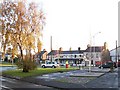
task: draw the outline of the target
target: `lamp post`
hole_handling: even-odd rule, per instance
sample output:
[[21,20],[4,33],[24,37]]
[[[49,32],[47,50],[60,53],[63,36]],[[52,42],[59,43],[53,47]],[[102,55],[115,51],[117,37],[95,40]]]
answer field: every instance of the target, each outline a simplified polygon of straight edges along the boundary
[[[92,54],[92,41],[90,36],[90,52],[89,50],[90,54],[89,65],[89,72],[91,72],[91,66]],[[102,32],[97,32],[97,33],[93,35],[94,42],[94,47],[95,46],[95,37],[97,35]],[[95,55],[95,47],[94,48],[93,46],[93,51]],[[95,57],[94,58],[95,60]]]
[[98,33],[94,34],[93,38],[94,42],[93,40],[94,44],[93,50],[94,56],[94,61],[95,59],[95,51],[96,53],[95,46],[95,37],[102,32],[96,32]]
[[52,57],[53,59],[52,54],[53,54],[52,51],[52,35],[50,38],[51,48],[50,46],[51,50],[51,63],[52,61]]

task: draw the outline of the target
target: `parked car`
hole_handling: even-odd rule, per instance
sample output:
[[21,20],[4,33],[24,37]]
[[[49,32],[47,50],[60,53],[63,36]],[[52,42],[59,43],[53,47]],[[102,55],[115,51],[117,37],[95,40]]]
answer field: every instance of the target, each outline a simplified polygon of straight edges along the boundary
[[120,61],[119,59],[117,63],[116,63],[119,68],[120,66]]
[[60,63],[60,66],[65,66],[67,64],[63,63]]
[[82,62],[79,64],[76,65],[78,66],[86,66],[85,63],[86,62]]
[[54,68],[59,67],[59,64],[55,62],[46,62],[45,64],[41,64],[41,67],[44,68]]
[[102,62],[100,61],[96,61],[95,63],[95,67],[96,65],[97,67],[101,65]]
[[116,69],[116,66],[114,62],[107,62],[99,66],[99,68],[108,68],[115,67]]

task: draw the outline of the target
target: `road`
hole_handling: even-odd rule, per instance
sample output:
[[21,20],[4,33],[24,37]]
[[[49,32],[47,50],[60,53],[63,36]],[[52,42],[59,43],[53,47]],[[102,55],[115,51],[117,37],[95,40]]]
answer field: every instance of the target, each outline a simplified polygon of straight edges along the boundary
[[4,77],[1,76],[0,79],[0,86],[1,84],[0,90],[2,89],[3,90],[8,90],[21,89],[35,89],[36,90],[37,89],[42,90],[40,89],[45,90],[58,90],[50,87],[49,87],[35,84],[31,83],[18,80]]
[[116,71],[108,73],[107,73],[104,75],[96,79],[91,81],[92,82],[88,82],[87,84],[85,84],[86,87],[91,88],[119,88],[119,77],[118,79],[119,75],[119,71],[118,73],[119,70],[116,70]]
[[8,70],[14,70],[18,67],[14,66],[13,67],[11,66],[3,66],[5,67],[0,66],[0,72]]

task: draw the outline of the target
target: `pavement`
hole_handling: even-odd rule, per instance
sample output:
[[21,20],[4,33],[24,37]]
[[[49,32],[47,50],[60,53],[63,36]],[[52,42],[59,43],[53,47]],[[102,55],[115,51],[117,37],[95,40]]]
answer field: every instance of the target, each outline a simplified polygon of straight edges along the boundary
[[[92,68],[91,72],[88,72],[87,68],[86,70],[79,70],[67,72],[62,73],[58,73],[46,74],[47,75],[33,77],[23,78],[22,79],[14,77],[14,78],[27,82],[34,83],[38,85],[41,85],[55,88],[59,89],[63,89],[67,90],[71,89],[71,90],[75,88],[81,89],[85,88],[83,89],[88,90],[86,89],[90,90],[92,88],[103,88],[101,89],[105,88],[105,89],[106,90],[106,88],[111,88],[117,90],[118,86],[118,69],[116,69],[112,72],[108,72],[111,70],[107,69],[104,69]],[[66,79],[66,78],[70,78],[71,81],[69,82],[66,82],[67,81]],[[93,79],[88,78],[88,76],[93,77]],[[85,80],[87,81],[84,83],[81,83],[82,82],[86,81]],[[81,78],[80,79],[80,80],[78,78],[77,77]],[[66,81],[64,83],[64,80],[66,80]],[[81,82],[79,84],[79,81],[81,81]],[[74,75],[71,77],[69,76]],[[76,82],[78,83],[73,83]],[[11,78],[13,78],[12,76]],[[62,81],[59,81],[60,80]]]
[[98,77],[102,75],[104,75],[104,73],[98,73],[90,72],[87,72],[83,73],[78,73],[70,75],[70,77]]
[[93,67],[90,71],[86,69],[85,70],[86,72],[81,73],[77,72],[79,73],[74,73],[71,75],[69,76],[76,77],[99,77],[110,71],[110,69],[109,68],[105,69],[98,69],[98,67]]

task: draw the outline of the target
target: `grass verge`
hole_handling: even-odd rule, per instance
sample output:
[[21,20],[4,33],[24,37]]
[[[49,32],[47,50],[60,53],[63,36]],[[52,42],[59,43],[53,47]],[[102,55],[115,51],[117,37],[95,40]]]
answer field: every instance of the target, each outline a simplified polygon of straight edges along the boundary
[[26,73],[22,72],[22,70],[17,70],[19,69],[15,70],[10,70],[2,72],[3,75],[5,75],[9,76],[22,78],[34,76],[46,74],[58,72],[68,72],[66,71],[77,70],[74,68],[66,68],[68,69],[64,68],[38,68],[35,70],[31,70],[30,72]]

